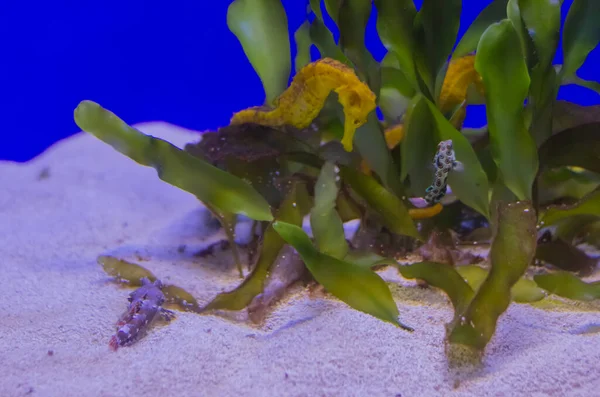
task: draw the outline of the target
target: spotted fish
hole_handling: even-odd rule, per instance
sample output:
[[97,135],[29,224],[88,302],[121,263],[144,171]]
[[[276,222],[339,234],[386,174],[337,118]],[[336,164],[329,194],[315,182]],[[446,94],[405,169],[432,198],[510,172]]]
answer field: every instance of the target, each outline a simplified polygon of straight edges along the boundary
[[430,205],[436,204],[445,196],[447,188],[447,178],[451,171],[455,170],[459,171],[462,170],[462,163],[456,160],[456,157],[453,148],[452,140],[446,140],[438,143],[438,148],[433,161],[434,171],[434,179],[432,184],[426,190],[425,200]]

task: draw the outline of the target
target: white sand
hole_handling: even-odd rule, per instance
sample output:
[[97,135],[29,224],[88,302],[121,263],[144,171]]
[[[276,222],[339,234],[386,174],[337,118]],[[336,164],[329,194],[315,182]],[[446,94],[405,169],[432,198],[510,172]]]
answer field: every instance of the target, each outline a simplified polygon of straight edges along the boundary
[[[600,396],[600,334],[576,335],[572,331],[600,321],[597,304],[543,309],[514,303],[501,318],[496,334],[487,349],[483,368],[458,382],[447,366],[443,343],[445,323],[453,317],[451,307],[441,292],[396,285],[392,288],[404,322],[417,328],[410,334],[352,309],[333,299],[309,298],[307,291],[299,290],[281,304],[261,329],[217,316],[180,313],[172,324],[153,328],[148,336],[135,345],[110,352],[108,345],[114,323],[125,308],[128,290],[111,283],[96,262],[98,254],[111,254],[135,261],[152,270],[159,278],[175,283],[193,293],[203,303],[239,282],[235,268],[213,258],[198,259],[191,253],[203,244],[202,210],[194,197],[159,180],[152,168],[141,167],[91,136],[80,134],[59,143],[28,164],[0,163],[0,261],[2,314],[0,324],[0,396],[289,396]],[[188,131],[159,122],[137,126],[142,130],[180,145],[198,138]],[[39,173],[49,166],[49,178],[38,180]],[[387,279],[401,281],[392,271],[384,272]],[[189,246],[184,254],[176,252],[181,243]]]

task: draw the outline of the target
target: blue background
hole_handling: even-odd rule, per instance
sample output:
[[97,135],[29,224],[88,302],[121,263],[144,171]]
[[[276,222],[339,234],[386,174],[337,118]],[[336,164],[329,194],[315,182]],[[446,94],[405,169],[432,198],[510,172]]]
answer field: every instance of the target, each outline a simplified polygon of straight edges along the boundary
[[[27,161],[57,141],[78,132],[72,116],[73,110],[82,99],[91,99],[116,113],[128,123],[161,120],[197,130],[215,129],[227,124],[234,111],[263,103],[264,98],[261,83],[246,59],[239,43],[226,26],[226,12],[231,0],[148,1],[134,0],[59,1],[0,1],[0,159]],[[284,0],[291,35],[305,19],[306,2],[302,0]],[[600,104],[600,97],[591,91],[572,86],[561,89],[560,96],[582,104]],[[460,35],[490,1],[464,0]],[[595,49],[580,72],[582,78],[600,80],[600,53]],[[368,45],[377,59],[383,58],[384,50],[376,35],[373,13],[367,37]],[[485,123],[482,108],[469,113],[468,125],[477,126]],[[572,1],[565,1],[563,18]],[[557,63],[563,58],[557,54]],[[296,52],[292,43],[292,56]]]

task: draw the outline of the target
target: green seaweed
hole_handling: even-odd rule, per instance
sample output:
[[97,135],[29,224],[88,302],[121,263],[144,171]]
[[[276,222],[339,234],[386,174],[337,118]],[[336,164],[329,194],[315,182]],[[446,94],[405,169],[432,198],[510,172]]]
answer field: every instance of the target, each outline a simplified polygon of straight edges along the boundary
[[531,80],[530,91],[528,99],[528,107],[532,117],[530,131],[538,146],[551,136],[552,130],[552,110],[558,89],[556,70],[552,62],[556,51],[560,34],[561,16],[561,3],[556,1],[521,0],[517,2],[515,1],[515,7],[519,7],[519,12],[524,30],[517,30],[523,34],[528,34],[527,40],[531,40],[536,56],[536,63],[531,68],[530,72]]
[[490,26],[482,36],[478,46],[475,67],[482,77],[485,90],[486,104],[491,152],[506,185],[520,200],[531,199],[533,182],[538,170],[538,156],[534,140],[527,130],[525,125],[523,105],[528,93],[530,79],[519,42],[517,32],[508,19]]
[[353,308],[383,320],[406,330],[412,331],[412,328],[401,323],[398,318],[399,312],[387,285],[376,273],[365,267],[352,264],[322,253],[315,248],[308,237],[300,227],[277,220],[273,225],[274,229],[291,245],[297,250],[312,275],[327,291]]
[[409,98],[412,98],[415,94],[415,89],[404,73],[400,70],[398,65],[394,65],[394,57],[393,53],[388,53],[382,61],[381,76],[381,86],[379,98],[379,105],[386,120],[390,123],[395,124],[401,121],[410,102]]
[[143,286],[143,279],[145,278],[152,282],[157,280],[156,276],[150,271],[140,265],[110,256],[106,255],[99,255],[96,261],[101,265],[105,272],[111,276],[115,277],[116,280],[134,286]]
[[[545,298],[546,295],[543,290],[538,287],[534,281],[522,276],[511,288],[511,294],[512,300],[518,303],[527,303],[536,302]],[[477,265],[458,266],[456,270],[474,291],[478,291],[482,284],[489,275],[489,271]]]
[[358,172],[348,167],[340,166],[340,174],[353,190],[366,201],[381,218],[381,222],[389,228],[393,232],[402,235],[413,237],[417,239],[422,239],[402,200],[381,185],[373,178]]
[[[258,259],[256,264],[249,276],[237,287],[231,291],[225,292],[218,295],[201,309],[202,311],[219,310],[241,310],[250,304],[255,297],[262,292],[266,279],[271,268],[279,256],[285,242],[273,228],[271,223],[265,230]],[[308,212],[307,193],[305,184],[301,183],[295,183],[291,188],[286,198],[277,212],[276,219],[292,224],[301,225],[303,216]]]
[[415,28],[420,37],[419,44],[424,56],[425,69],[420,69],[421,75],[428,87],[431,93],[435,93],[434,98],[438,99],[441,86],[445,73],[439,73],[443,71],[442,67],[446,62],[451,53],[454,46],[459,29],[462,6],[462,0],[424,0],[422,6],[417,15],[415,23]]
[[414,20],[417,14],[415,6],[412,0],[375,0],[374,3],[378,11],[377,26],[377,30],[380,38],[387,50],[394,54],[398,61],[398,68],[406,77],[408,81],[412,84],[412,88],[416,90],[418,87],[413,59],[413,53],[415,50],[415,41],[413,33]]
[[81,129],[110,145],[115,149],[138,163],[155,168],[160,179],[193,194],[200,200],[224,213],[240,214],[245,215],[255,220],[268,221],[273,219],[269,205],[261,195],[251,186],[240,179],[197,158],[161,139],[145,135],[129,126],[115,115],[98,104],[91,101],[82,101],[74,112],[74,117],[77,124]]
[[181,310],[196,313],[201,313],[200,306],[195,298],[188,292],[180,287],[170,284],[165,284],[161,289],[164,294],[166,298],[166,303],[170,305],[174,306]]
[[397,267],[404,278],[412,279],[416,278],[424,280],[429,284],[444,291],[450,299],[455,309],[455,313],[462,313],[467,307],[471,301],[474,295],[473,289],[466,283],[458,272],[451,265],[434,262],[421,262],[413,264]]
[[354,140],[358,153],[362,156],[369,166],[379,177],[384,185],[397,195],[402,195],[403,189],[397,172],[396,165],[387,146],[381,126],[377,118],[376,112],[372,111],[368,118],[367,123],[358,128],[354,136]]
[[[375,60],[367,48],[365,42],[365,35],[367,23],[371,12],[371,2],[362,0],[343,0],[340,4],[336,14],[337,16],[336,21],[340,30],[340,38],[339,43],[340,47],[344,53],[353,64],[359,75],[363,80],[367,82],[372,91],[378,96],[381,84],[381,80],[380,65]],[[328,13],[332,12],[331,8]]]
[[596,299],[600,299],[600,282],[594,282],[586,283],[579,278],[572,274],[564,271],[547,274],[542,274],[534,276],[534,280],[538,285],[549,293],[573,300],[584,301],[591,301]]
[[493,0],[487,7],[483,9],[466,31],[453,51],[452,58],[456,59],[471,53],[477,49],[480,38],[490,24],[501,21],[506,18],[506,12],[508,0]]
[[240,277],[243,278],[244,275],[241,260],[235,239],[235,228],[237,220],[235,215],[228,213],[224,213],[215,208],[209,204],[205,204],[206,206],[211,212],[219,222],[224,230],[227,240],[231,249],[233,258]]
[[439,140],[436,131],[435,121],[432,117],[425,98],[421,95],[414,97],[407,110],[405,129],[405,136],[401,148],[401,176],[403,180],[410,178],[411,191],[415,194],[423,194],[430,184],[433,177],[433,171],[430,166],[435,154]]
[[294,34],[294,39],[296,43],[297,52],[295,59],[294,66],[296,73],[300,70],[305,66],[310,63],[311,59],[310,50],[312,44],[310,36],[310,25],[308,21],[305,21],[296,31]]
[[535,256],[536,238],[536,215],[529,201],[504,204],[500,202],[497,212],[497,225],[489,256],[491,264],[491,270],[466,309],[461,313],[457,313],[452,325],[448,329],[448,339],[451,343],[469,346],[479,351],[483,350],[495,332],[496,324],[499,318],[509,306],[511,299],[511,289],[523,275]]
[[575,74],[578,69],[582,66],[590,52],[597,47],[600,40],[600,26],[597,17],[600,13],[600,3],[595,0],[574,0],[570,8],[566,18],[562,38],[564,59],[560,74],[564,78],[568,78]]
[[549,206],[541,216],[540,219],[540,225],[547,227],[556,224],[558,221],[575,216],[587,215],[589,216],[600,217],[600,188],[598,188],[588,194],[576,203],[571,205],[569,204],[557,205]]
[[321,169],[320,175],[315,184],[315,194],[314,205],[310,213],[310,224],[319,250],[323,253],[340,259],[344,257],[348,251],[348,245],[346,242],[342,220],[335,208],[338,190],[336,178],[340,179],[335,170],[336,166],[332,163],[326,162]]
[[230,4],[227,14],[227,24],[232,33],[238,38],[248,59],[261,79],[265,92],[267,104],[273,104],[275,100],[286,88],[290,74],[291,66],[287,16],[282,4],[279,0],[236,0]]
[[350,61],[346,56],[336,42],[331,32],[324,23],[323,16],[319,0],[311,0],[310,5],[312,12],[316,15],[310,26],[309,33],[310,38],[321,54],[322,57],[328,57],[339,61],[349,65],[352,63]]

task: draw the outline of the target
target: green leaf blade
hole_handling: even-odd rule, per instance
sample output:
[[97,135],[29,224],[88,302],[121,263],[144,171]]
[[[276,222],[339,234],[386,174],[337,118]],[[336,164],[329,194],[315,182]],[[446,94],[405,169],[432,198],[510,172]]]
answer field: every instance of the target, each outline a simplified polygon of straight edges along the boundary
[[294,39],[296,44],[297,51],[294,64],[295,73],[298,73],[304,66],[308,65],[311,61],[311,56],[310,51],[312,44],[310,36],[310,24],[306,20],[296,31],[294,35]]
[[574,275],[565,271],[534,276],[534,280],[538,285],[549,293],[573,300],[584,301],[591,301],[596,299],[600,299],[600,282],[596,282],[586,283]]
[[519,0],[518,4],[520,11],[520,15],[530,37],[535,47],[538,64],[536,68],[542,72],[549,67],[551,67],[560,35],[561,18],[561,2],[554,0]]
[[491,270],[466,310],[455,318],[452,325],[449,329],[448,338],[451,343],[463,344],[478,350],[483,350],[494,334],[498,319],[507,309],[511,301],[511,289],[519,281],[534,258],[537,239],[536,216],[530,202],[517,202],[508,204],[500,203],[497,212],[496,232],[490,251]]
[[[521,276],[521,278],[511,287],[511,294],[513,302],[522,303],[527,303],[536,302],[546,297],[546,295],[542,289],[540,289],[534,281]],[[488,270],[476,265],[468,265],[466,266],[459,266],[456,270],[465,280],[474,291],[478,291],[481,285],[485,280],[489,273]]]
[[538,171],[538,156],[535,142],[525,126],[523,104],[528,95],[530,80],[526,63],[519,42],[518,34],[509,19],[490,26],[482,36],[478,47],[475,68],[482,77],[485,89],[486,107],[492,155],[506,185],[520,200],[531,199],[533,182]]
[[291,69],[291,55],[289,41],[287,15],[280,0],[236,0],[228,7],[227,18],[227,24],[230,30],[239,40],[248,59],[261,79],[266,95],[266,103],[271,104],[287,87]]
[[493,23],[498,22],[506,18],[506,11],[508,0],[493,0],[476,18],[467,30],[457,45],[452,55],[453,60],[471,53],[475,51],[482,35],[487,28]]
[[387,146],[382,128],[375,111],[372,111],[369,115],[366,123],[358,128],[354,136],[354,144],[357,150],[367,163],[370,168],[379,176],[386,187],[390,189],[398,195],[402,193],[402,188],[396,166],[389,150]]
[[264,198],[251,186],[240,179],[186,152],[163,140],[145,135],[129,126],[110,111],[91,101],[82,101],[74,111],[75,122],[82,130],[88,132],[138,163],[155,168],[160,179],[170,184],[195,195],[199,200],[224,213],[245,215],[254,220],[269,221],[273,219],[270,207]]
[[513,18],[521,20],[514,21],[525,28],[517,31],[526,36],[521,38],[523,42],[531,43],[535,52],[535,59],[531,59],[530,66],[531,80],[529,102],[532,113],[532,122],[530,130],[538,146],[550,137],[552,130],[552,112],[558,89],[556,70],[552,64],[560,36],[561,18],[561,2],[550,0],[521,0],[517,2],[513,0],[513,7],[518,7],[519,11]]
[[120,259],[112,256],[105,255],[101,255],[97,257],[98,264],[102,267],[105,272],[111,276],[115,277],[115,281],[126,283],[132,286],[143,286],[143,279],[147,279],[151,282],[155,282],[157,278],[151,271],[137,264]]
[[407,328],[398,321],[399,312],[388,286],[378,275],[368,268],[343,261],[317,251],[308,237],[300,227],[278,221],[273,224],[274,229],[279,233],[286,242],[295,248],[316,280],[330,293],[353,308],[400,327]]
[[348,253],[348,245],[346,240],[342,221],[336,209],[336,202],[338,194],[338,189],[336,178],[338,178],[334,164],[330,162],[326,162],[322,168],[319,176],[315,185],[315,202],[310,214],[310,220],[311,228],[319,250],[323,253],[339,259],[343,258]]
[[418,15],[423,31],[423,41],[421,44],[424,49],[424,53],[428,70],[428,73],[434,81],[426,82],[431,92],[434,92],[436,86],[442,86],[434,80],[444,81],[444,73],[440,73],[444,64],[445,64],[449,57],[455,44],[460,24],[460,19],[462,7],[462,0],[424,0]]
[[598,20],[600,13],[600,3],[596,0],[574,0],[566,18],[563,33],[563,51],[564,57],[563,66],[561,70],[561,77],[566,78],[572,77],[583,64],[589,53],[597,46],[600,41],[600,24]]
[[353,64],[360,78],[367,83],[372,90],[378,97],[381,83],[380,67],[378,62],[376,62],[366,46],[365,40],[366,28],[372,8],[371,2],[362,0],[346,0],[339,3],[339,8],[335,7],[337,10],[337,21],[340,31],[340,39],[339,43],[340,47],[344,53]]
[[[225,292],[218,295],[203,308],[202,311],[219,310],[231,310],[235,311],[243,309],[249,305],[255,297],[263,291],[269,271],[278,258],[281,251],[285,244],[285,242],[277,232],[273,229],[272,223],[265,230],[260,249],[258,260],[251,273],[240,285],[231,291]],[[306,205],[301,204],[308,197],[308,193],[304,184],[296,183],[290,190],[288,194],[278,210],[276,217],[279,220],[298,226],[302,225],[303,216],[306,214]]]
[[375,0],[374,3],[378,11],[378,16],[376,26],[380,39],[387,50],[394,53],[398,59],[399,64],[399,68],[412,85],[413,89],[418,88],[415,72],[413,57],[414,45],[413,24],[417,12],[412,0]]
[[387,122],[391,124],[395,124],[400,123],[411,100],[416,95],[415,82],[410,80],[400,67],[396,56],[391,52],[388,53],[381,62],[381,86],[378,103]]
[[447,294],[453,305],[457,313],[463,312],[471,301],[474,295],[473,289],[467,284],[459,273],[451,265],[435,262],[421,262],[405,266],[397,266],[403,278],[412,279],[418,278],[424,280],[430,285],[443,290]]
[[554,225],[561,220],[575,216],[587,215],[596,217],[600,217],[600,188],[593,191],[584,197],[577,203],[573,205],[560,205],[549,207],[540,218],[540,225],[546,227]]
[[[320,52],[321,57],[328,57],[334,59],[347,65],[352,66],[350,61],[337,44],[332,33],[324,23],[323,15],[320,2],[319,0],[310,0],[310,5],[311,11],[315,14],[315,18],[310,25],[309,32],[310,39]],[[330,2],[326,2],[326,9],[330,11],[328,7],[335,7]],[[337,12],[334,12],[334,15],[330,15],[334,21],[337,20]]]
[[422,241],[422,238],[408,212],[408,210],[402,200],[378,183],[374,178],[347,167],[340,166],[340,174],[345,182],[360,196],[364,199],[381,218],[381,222],[393,232],[397,234],[409,236]]
[[405,135],[401,145],[401,177],[403,181],[408,177],[410,181],[411,191],[415,196],[424,196],[427,188],[433,179],[433,170],[431,166],[440,139],[435,128],[435,121],[432,119],[426,99],[421,95],[417,95],[413,100],[407,109],[405,129]]

